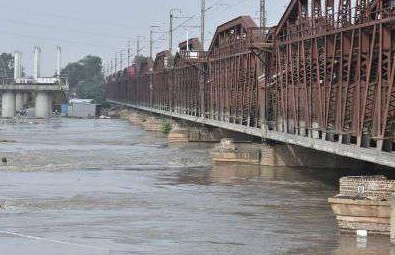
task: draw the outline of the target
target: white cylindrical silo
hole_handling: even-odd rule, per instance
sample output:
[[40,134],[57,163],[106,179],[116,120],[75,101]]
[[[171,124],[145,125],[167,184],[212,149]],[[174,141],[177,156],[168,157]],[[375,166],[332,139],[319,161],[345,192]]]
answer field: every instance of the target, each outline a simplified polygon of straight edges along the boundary
[[35,46],[34,49],[34,63],[33,78],[37,80],[41,75],[40,71],[41,67],[41,48],[40,48],[37,46]]
[[56,72],[57,76],[60,76],[61,68],[61,48],[60,46],[56,46],[57,56],[57,63]]
[[17,79],[22,77],[22,53],[19,51],[15,51],[14,54],[14,79]]
[[24,107],[23,94],[25,93],[21,92],[15,92],[15,110],[18,111],[22,110]]

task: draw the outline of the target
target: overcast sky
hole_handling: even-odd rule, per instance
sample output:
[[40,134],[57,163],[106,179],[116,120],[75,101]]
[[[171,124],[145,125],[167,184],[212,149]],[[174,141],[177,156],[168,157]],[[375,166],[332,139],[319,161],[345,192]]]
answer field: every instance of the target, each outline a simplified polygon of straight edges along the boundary
[[[109,63],[116,53],[122,51],[126,59],[128,40],[134,54],[136,50],[137,36],[141,36],[142,53],[148,56],[149,46],[149,31],[151,25],[158,25],[155,35],[154,53],[168,48],[168,37],[165,33],[169,26],[169,10],[173,8],[180,8],[182,13],[176,13],[177,18],[174,22],[175,28],[187,20],[185,25],[175,31],[174,40],[174,48],[180,42],[186,39],[187,30],[189,37],[200,37],[200,0],[147,0],[143,1],[131,0],[113,0],[109,1],[89,0],[14,0],[0,3],[0,52],[13,52],[17,50],[23,52],[23,59],[25,70],[28,76],[32,74],[33,50],[34,44],[42,48],[42,74],[46,76],[54,75],[56,64],[55,46],[59,44],[62,48],[62,65],[76,61],[89,54],[102,57],[104,64]],[[206,45],[209,44],[217,26],[240,15],[250,15],[258,24],[260,0],[206,0],[207,15],[206,30]],[[268,25],[275,25],[278,21],[290,0],[267,0]]]

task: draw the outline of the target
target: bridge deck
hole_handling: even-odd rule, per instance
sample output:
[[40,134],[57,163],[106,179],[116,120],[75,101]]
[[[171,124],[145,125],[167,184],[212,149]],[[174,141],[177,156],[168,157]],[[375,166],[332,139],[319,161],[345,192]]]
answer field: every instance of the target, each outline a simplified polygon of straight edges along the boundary
[[[190,65],[185,61],[169,61],[169,54],[158,54],[152,69],[147,67],[140,72],[116,71],[107,78],[107,99],[153,108],[135,107],[141,109],[250,134],[261,137],[389,166],[395,167],[395,36],[395,9],[391,1],[334,1],[292,0],[287,8],[278,25],[266,31],[257,27],[251,17],[241,16],[218,26],[206,55],[206,62]],[[204,118],[193,117],[203,114]]]
[[0,84],[0,91],[57,91],[65,89],[68,89],[64,86],[62,86],[58,84]]
[[296,145],[343,156],[365,161],[387,166],[395,168],[395,153],[385,152],[372,148],[364,148],[354,145],[342,144],[338,142],[325,141],[321,139],[318,139],[269,130],[265,130],[258,128],[249,127],[237,124],[230,123],[182,114],[168,111],[160,110],[148,107],[140,106],[122,102],[108,100],[108,102],[129,107],[134,109],[141,110],[166,116],[217,127],[243,133],[262,138],[281,142]]

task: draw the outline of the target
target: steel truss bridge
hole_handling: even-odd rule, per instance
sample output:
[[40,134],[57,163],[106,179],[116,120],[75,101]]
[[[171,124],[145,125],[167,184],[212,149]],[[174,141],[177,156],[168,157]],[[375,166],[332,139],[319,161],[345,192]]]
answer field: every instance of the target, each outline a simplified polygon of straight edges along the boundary
[[192,39],[179,45],[179,51],[174,56],[168,51],[159,52],[154,60],[140,61],[107,77],[107,101],[155,113],[241,132],[276,141],[298,145],[383,165],[395,168],[395,0],[292,0],[276,27],[265,29],[258,28],[249,16],[241,16],[218,27],[208,50],[204,52],[198,39]]

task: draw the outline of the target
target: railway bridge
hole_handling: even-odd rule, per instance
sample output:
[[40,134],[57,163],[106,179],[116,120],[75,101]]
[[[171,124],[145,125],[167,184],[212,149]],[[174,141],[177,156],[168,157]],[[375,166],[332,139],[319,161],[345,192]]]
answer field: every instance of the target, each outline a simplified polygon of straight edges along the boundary
[[109,102],[128,106],[136,109],[244,133],[269,140],[296,145],[395,168],[395,0],[291,0],[277,26],[269,29],[259,28],[249,16],[240,16],[218,27],[207,51],[203,51],[199,39],[191,39],[179,45],[179,50],[174,56],[168,51],[159,52],[154,60],[140,61],[107,77],[107,98]]

